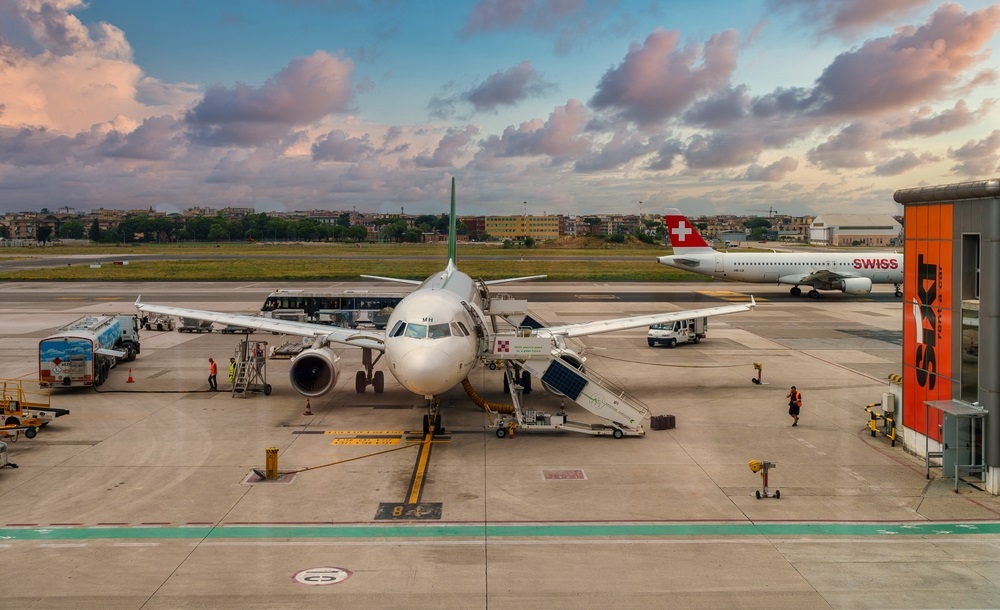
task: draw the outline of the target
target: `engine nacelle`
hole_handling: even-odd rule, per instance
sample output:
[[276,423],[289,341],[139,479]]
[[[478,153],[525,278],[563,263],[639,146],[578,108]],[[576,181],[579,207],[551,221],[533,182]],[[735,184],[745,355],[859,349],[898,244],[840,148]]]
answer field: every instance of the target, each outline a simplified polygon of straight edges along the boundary
[[304,350],[291,361],[290,378],[292,387],[301,394],[310,397],[317,397],[323,395],[336,385],[340,372],[340,357],[331,349],[327,347]]
[[[574,351],[565,348],[558,351],[557,356],[560,360],[572,367],[582,372],[585,371],[584,363],[585,359]],[[564,394],[555,389],[548,384],[543,382],[543,385],[548,392],[556,396],[564,396]]]
[[871,292],[872,282],[870,278],[846,278],[837,282],[835,287],[847,294],[856,295],[863,294],[867,294]]

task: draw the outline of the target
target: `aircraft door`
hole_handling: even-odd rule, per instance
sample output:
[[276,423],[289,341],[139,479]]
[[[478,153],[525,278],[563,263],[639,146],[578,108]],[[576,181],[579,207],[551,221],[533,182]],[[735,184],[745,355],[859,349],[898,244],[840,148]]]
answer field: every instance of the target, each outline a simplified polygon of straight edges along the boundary
[[716,254],[714,258],[715,258],[715,272],[724,276],[725,274],[724,261],[724,257],[720,254]]

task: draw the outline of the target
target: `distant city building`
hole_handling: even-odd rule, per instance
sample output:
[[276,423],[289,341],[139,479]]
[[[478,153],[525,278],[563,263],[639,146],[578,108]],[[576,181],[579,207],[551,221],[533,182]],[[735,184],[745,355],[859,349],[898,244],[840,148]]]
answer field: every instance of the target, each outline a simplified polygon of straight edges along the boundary
[[487,234],[498,240],[522,240],[528,237],[541,241],[559,238],[559,228],[560,224],[558,216],[512,215],[514,216],[485,216],[485,229]]

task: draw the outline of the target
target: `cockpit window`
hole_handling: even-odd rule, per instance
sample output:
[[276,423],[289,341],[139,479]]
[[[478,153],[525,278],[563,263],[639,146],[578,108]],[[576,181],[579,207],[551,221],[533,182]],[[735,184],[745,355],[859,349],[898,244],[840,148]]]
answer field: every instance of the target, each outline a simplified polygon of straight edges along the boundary
[[469,336],[470,333],[466,327],[461,321],[458,321],[454,323],[457,324],[461,330],[461,335],[464,336]]
[[423,324],[408,323],[405,332],[405,336],[411,338],[416,338],[421,339],[426,337],[427,333],[427,326]]
[[388,336],[393,337],[397,337],[402,335],[406,325],[405,321],[398,320],[388,335]]
[[451,325],[453,335],[463,337],[468,335],[463,326],[458,322],[452,322]]
[[438,324],[430,325],[428,335],[429,338],[433,339],[447,337],[451,335],[449,324],[445,323],[446,324]]

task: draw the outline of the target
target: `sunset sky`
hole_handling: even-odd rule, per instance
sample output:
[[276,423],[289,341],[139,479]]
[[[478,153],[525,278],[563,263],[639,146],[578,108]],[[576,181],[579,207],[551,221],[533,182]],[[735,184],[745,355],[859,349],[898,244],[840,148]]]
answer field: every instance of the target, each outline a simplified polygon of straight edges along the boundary
[[179,211],[191,207],[249,207],[258,211],[339,210],[421,213],[446,213],[450,178],[456,176],[460,214],[655,213],[674,206],[687,213],[901,213],[891,196],[897,188],[1000,177],[999,3],[980,1],[944,3],[921,0],[640,0],[486,0],[475,1],[355,0],[0,0],[0,211],[110,208]]

